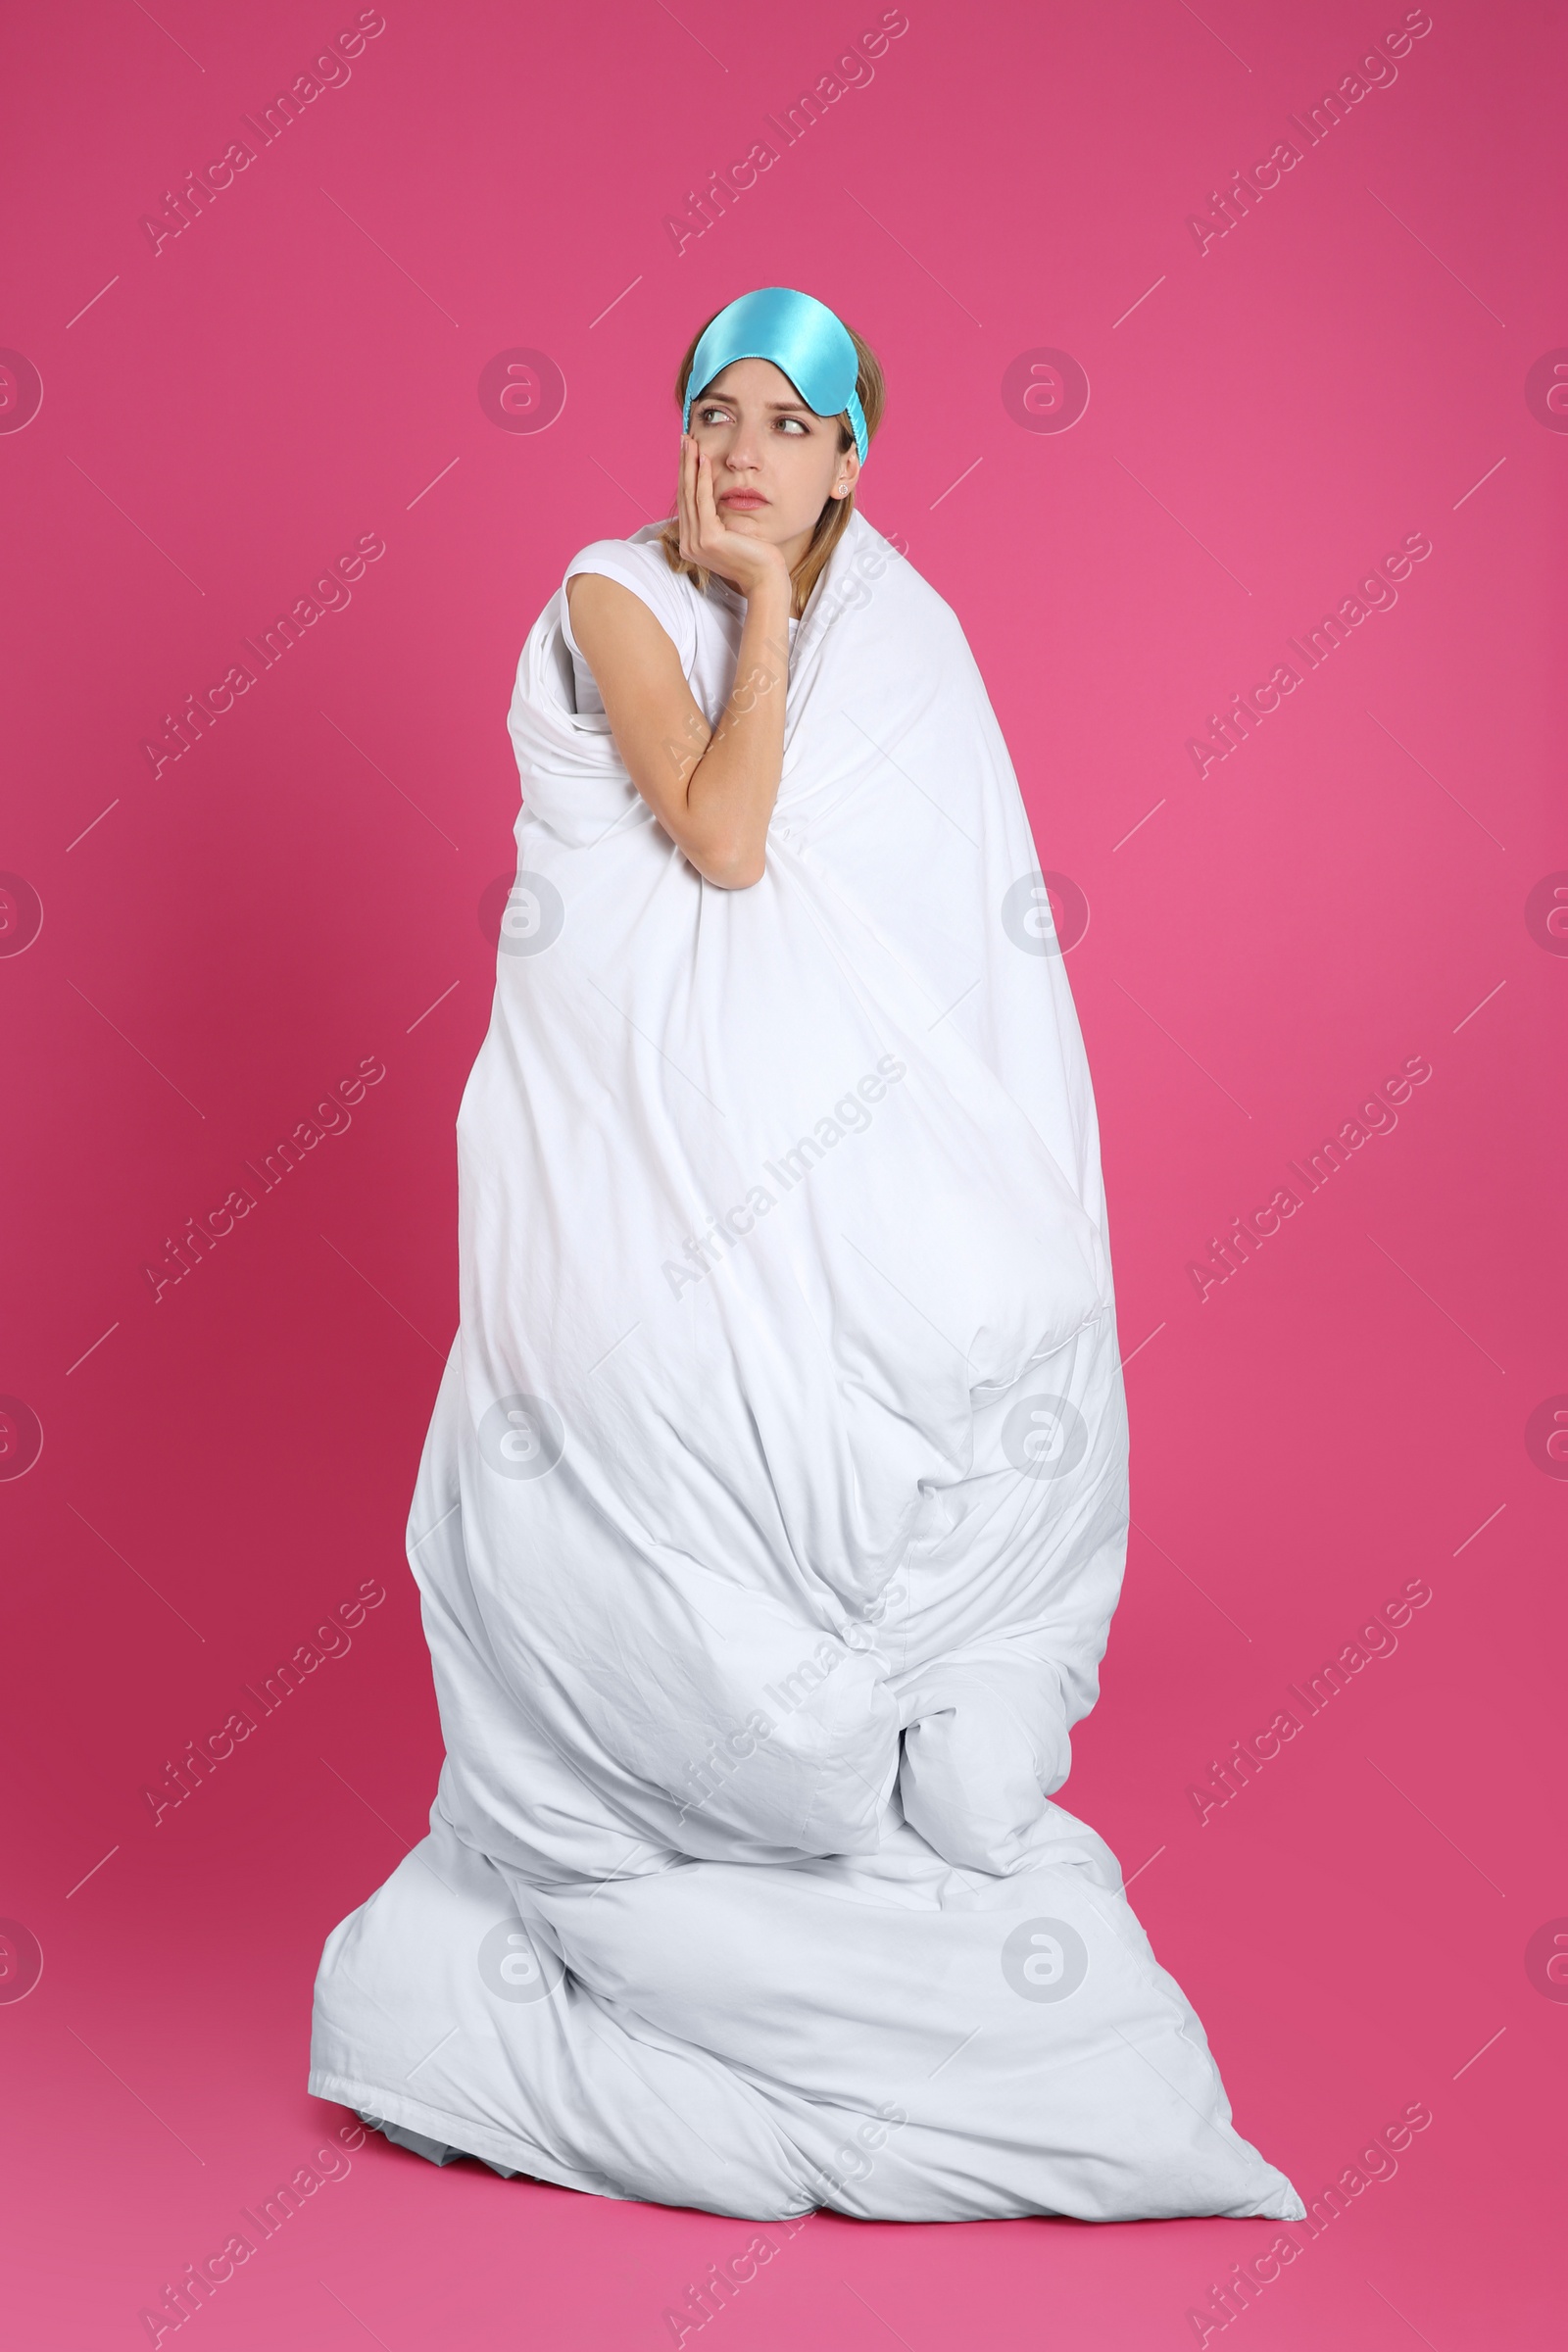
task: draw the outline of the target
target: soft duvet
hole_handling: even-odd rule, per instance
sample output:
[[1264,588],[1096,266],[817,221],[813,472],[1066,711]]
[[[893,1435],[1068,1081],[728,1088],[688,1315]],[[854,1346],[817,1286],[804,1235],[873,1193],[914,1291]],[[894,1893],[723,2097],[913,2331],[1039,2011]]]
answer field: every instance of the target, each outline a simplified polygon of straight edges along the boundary
[[447,1750],[426,1837],[327,1940],[317,1984],[309,2087],[442,2147],[578,2189],[767,2220],[811,2210],[922,2222],[1054,2213],[1102,2221],[1193,2215],[1300,2217],[1292,2184],[1238,2133],[1199,2018],[1152,1952],[1104,1841],[1054,1800],[1097,1682],[1125,1560],[1128,1440],[1095,1108],[1082,1041],[1016,778],[981,678],[951,608],[856,514],[799,623],[788,678],[784,767],[762,881],[733,892],[706,884],[657,824],[599,721],[576,716],[558,593],[527,637],[509,719],[522,778],[518,871],[501,935],[492,1021],[460,1108],[461,1321],[435,1402],[408,1528]]

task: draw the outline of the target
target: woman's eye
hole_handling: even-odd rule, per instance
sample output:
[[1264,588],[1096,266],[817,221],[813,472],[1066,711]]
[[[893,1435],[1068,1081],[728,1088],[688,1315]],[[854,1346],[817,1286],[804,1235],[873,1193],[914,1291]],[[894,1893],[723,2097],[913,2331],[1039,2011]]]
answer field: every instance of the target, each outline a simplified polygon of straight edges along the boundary
[[[720,407],[710,406],[697,410],[694,414],[697,422],[706,425],[718,421],[731,421],[730,413]],[[782,427],[789,427],[796,434],[804,436],[808,435],[808,429],[802,418],[785,416],[775,420]]]

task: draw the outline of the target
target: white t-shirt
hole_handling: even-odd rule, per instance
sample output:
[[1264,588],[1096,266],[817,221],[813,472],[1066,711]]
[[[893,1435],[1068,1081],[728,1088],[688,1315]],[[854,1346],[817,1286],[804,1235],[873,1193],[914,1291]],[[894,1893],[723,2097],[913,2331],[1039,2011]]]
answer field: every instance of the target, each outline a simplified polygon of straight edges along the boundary
[[[572,633],[564,581],[581,572],[596,572],[615,580],[642,598],[673,641],[689,687],[710,725],[715,724],[733,690],[741,636],[747,609],[746,601],[724,581],[711,573],[706,598],[689,575],[672,571],[658,541],[664,525],[654,522],[624,539],[605,539],[587,545],[569,564],[563,583],[561,620],[564,639],[572,659],[578,715],[598,715],[607,727],[602,697]],[[790,640],[793,647],[798,621],[790,618]]]

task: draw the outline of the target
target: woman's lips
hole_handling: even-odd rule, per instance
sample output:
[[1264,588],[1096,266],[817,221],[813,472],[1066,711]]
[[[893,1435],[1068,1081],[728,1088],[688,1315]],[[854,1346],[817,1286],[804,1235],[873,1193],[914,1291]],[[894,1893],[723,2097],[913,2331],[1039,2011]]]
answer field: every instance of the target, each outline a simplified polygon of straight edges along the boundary
[[759,494],[745,492],[725,493],[718,502],[722,506],[745,511],[757,508],[769,503]]

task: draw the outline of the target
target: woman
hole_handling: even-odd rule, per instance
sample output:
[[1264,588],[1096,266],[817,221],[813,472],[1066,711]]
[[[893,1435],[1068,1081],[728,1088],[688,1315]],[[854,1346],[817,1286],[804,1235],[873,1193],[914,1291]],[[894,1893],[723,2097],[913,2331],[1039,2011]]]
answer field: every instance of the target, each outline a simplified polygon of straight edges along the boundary
[[[691,689],[675,640],[643,590],[625,585],[626,543],[605,542],[582,553],[568,572],[566,641],[575,656],[577,710],[605,711],[625,766],[666,832],[705,879],[726,888],[752,887],[763,876],[765,844],[781,775],[789,646],[800,614],[849,517],[860,456],[847,419],[814,415],[777,365],[756,357],[736,360],[709,384],[681,440],[678,520],[636,551],[657,575],[670,552],[694,590],[688,605],[698,627],[711,612],[704,600],[717,575],[719,598],[742,622],[738,648],[730,649],[721,625],[710,620],[710,642],[716,642],[715,687],[726,665],[735,680],[714,727]],[[851,347],[867,376],[867,436],[880,417],[881,373],[864,346]]]
[[408,1532],[448,1749],[425,1841],[328,1940],[318,1976],[310,2085],[440,2162],[460,2152],[568,2186],[763,2219],[829,2207],[879,2219],[1301,2214],[1292,2185],[1236,2132],[1200,2023],[1148,1945],[1104,1842],[1051,1799],[1068,1774],[1070,1726],[1091,1707],[1125,1557],[1127,1440],[1096,1117],[1081,1039],[1014,773],[956,616],[852,505],[882,401],[875,359],[820,302],[769,287],[719,312],[682,364],[678,516],[578,556],[524,646],[510,720],[523,785],[518,875],[502,928],[494,1014],[460,1112],[462,1316],[424,1449]]

